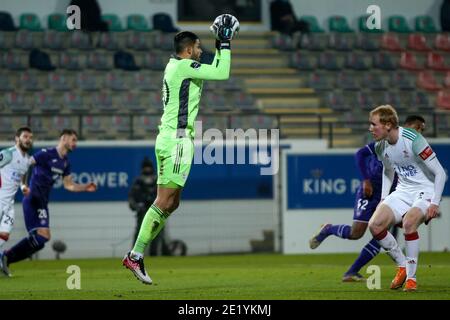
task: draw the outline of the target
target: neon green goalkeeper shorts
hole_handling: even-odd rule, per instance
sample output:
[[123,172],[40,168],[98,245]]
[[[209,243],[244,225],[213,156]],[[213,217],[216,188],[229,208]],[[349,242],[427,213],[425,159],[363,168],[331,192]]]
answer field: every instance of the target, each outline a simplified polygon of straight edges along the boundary
[[155,149],[157,162],[158,176],[157,185],[173,185],[173,183],[180,187],[184,187],[190,171],[194,152],[194,147],[192,139],[188,138],[171,138],[158,135],[156,140]]

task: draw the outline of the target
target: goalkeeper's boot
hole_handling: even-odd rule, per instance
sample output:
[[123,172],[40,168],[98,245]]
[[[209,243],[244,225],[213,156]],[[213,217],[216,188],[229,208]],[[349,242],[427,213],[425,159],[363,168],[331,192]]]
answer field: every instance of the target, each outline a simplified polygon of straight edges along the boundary
[[1,273],[7,277],[11,277],[11,273],[9,271],[7,260],[7,256],[3,253],[5,252],[0,252],[0,269]]
[[417,290],[417,284],[416,280],[411,278],[412,279],[407,279],[406,282],[405,286],[403,290],[403,291],[408,292],[412,292]]
[[357,273],[345,273],[342,279],[343,282],[360,282],[365,281],[365,279],[361,274]]
[[394,278],[391,283],[390,288],[390,289],[394,289],[394,290],[402,287],[405,281],[407,276],[405,267],[398,267],[397,272]]
[[329,234],[328,233],[329,228],[333,225],[330,224],[324,224],[326,225],[322,225],[318,232],[311,238],[309,242],[311,250],[312,249],[316,249],[321,243],[321,242],[327,238]]
[[148,275],[145,269],[143,259],[142,257],[136,260],[131,257],[130,256],[130,252],[125,255],[125,256],[122,261],[123,266],[127,268],[132,271],[136,278],[145,284],[151,285],[152,284],[152,280]]

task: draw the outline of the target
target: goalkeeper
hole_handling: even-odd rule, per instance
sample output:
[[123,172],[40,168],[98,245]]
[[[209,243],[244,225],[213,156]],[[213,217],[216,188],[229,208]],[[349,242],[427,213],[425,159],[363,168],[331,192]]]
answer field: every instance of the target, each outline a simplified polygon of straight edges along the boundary
[[224,80],[229,79],[231,59],[230,42],[239,30],[239,21],[234,17],[226,13],[217,17],[210,29],[214,33],[216,40],[216,51],[214,59],[211,65],[199,64],[202,52],[198,36],[191,32],[185,31],[178,33],[174,38],[174,47],[176,54],[170,58],[164,72],[162,95],[164,109],[155,146],[158,172],[157,189],[157,198],[147,211],[142,223],[137,239],[132,250],[126,254],[122,262],[124,266],[132,271],[137,278],[145,284],[151,284],[152,282],[144,267],[143,256],[144,250],[163,228],[168,217],[179,205],[181,193],[189,174],[194,151],[193,140],[195,135],[194,124],[197,115],[204,80]]

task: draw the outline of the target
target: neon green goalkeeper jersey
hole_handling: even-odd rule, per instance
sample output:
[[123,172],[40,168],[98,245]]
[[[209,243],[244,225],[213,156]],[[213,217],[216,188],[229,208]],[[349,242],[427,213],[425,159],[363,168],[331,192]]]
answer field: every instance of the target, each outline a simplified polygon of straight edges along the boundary
[[202,64],[196,61],[189,59],[182,59],[176,56],[171,57],[165,69],[164,74],[162,94],[162,98],[164,106],[164,111],[159,128],[160,135],[165,137],[180,138],[189,137],[193,139],[195,135],[194,123],[198,113],[203,84],[203,80],[224,80],[229,79],[231,58],[231,53],[229,49],[217,50],[212,64]]

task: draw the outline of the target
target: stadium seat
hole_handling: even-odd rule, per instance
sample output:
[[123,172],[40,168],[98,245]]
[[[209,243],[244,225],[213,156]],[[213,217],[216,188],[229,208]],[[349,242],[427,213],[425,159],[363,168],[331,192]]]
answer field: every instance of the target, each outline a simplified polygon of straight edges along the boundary
[[419,65],[415,55],[410,52],[402,52],[400,59],[400,67],[405,69],[412,70],[421,70],[424,68],[423,67]]
[[[240,90],[242,89],[242,85],[239,80],[235,77],[234,76],[230,76],[228,80],[224,81],[216,81],[216,82],[218,89],[222,89],[228,91],[235,91]],[[206,83],[205,81],[204,84]]]
[[[132,78],[132,82],[133,88],[143,91],[157,90],[160,89],[159,82],[158,82],[152,78],[150,74],[143,72],[137,72],[133,74]],[[207,83],[209,82],[204,82]]]
[[437,34],[435,40],[435,48],[438,50],[446,51],[450,52],[450,34],[446,33],[440,33],[442,34]]
[[430,51],[431,49],[427,44],[425,36],[421,34],[410,34],[408,37],[408,43],[407,47],[412,50],[419,51]]
[[421,91],[412,91],[411,94],[411,105],[420,109],[421,110],[427,110],[434,109],[434,106],[431,104],[427,94]]
[[397,92],[387,91],[385,91],[383,95],[383,100],[384,104],[387,104],[392,106],[396,109],[399,110],[403,110],[407,108],[408,106],[404,104],[400,96]]
[[385,52],[377,52],[373,57],[373,67],[379,69],[388,71],[391,70],[396,70],[397,68],[397,63],[392,56]]
[[367,72],[366,74],[365,72],[362,80],[362,84],[364,88],[368,88],[372,90],[384,90],[388,89],[388,87],[381,74],[371,72]]
[[161,91],[153,91],[148,94],[148,103],[146,103],[146,106],[149,111],[158,111],[162,110],[163,106],[162,105]]
[[209,109],[214,110],[230,110],[230,106],[227,103],[223,94],[219,94],[215,92],[209,91],[204,93],[204,98],[207,105]]
[[159,49],[167,51],[172,51],[174,50],[173,45],[173,34],[159,33],[155,35],[154,36],[154,46]]
[[291,51],[295,49],[295,45],[292,37],[288,35],[280,33],[278,33],[273,36],[272,41],[272,46],[277,49],[284,51]]
[[111,117],[111,127],[119,133],[120,133],[128,135],[131,131],[131,121],[129,116],[117,115],[115,115]]
[[19,25],[20,29],[24,29],[32,31],[42,31],[41,24],[39,18],[36,14],[30,13],[25,13],[20,15],[20,23]]
[[26,71],[22,73],[21,74],[20,79],[20,83],[23,89],[27,90],[28,91],[37,91],[42,90],[44,86],[40,83],[37,73]]
[[13,17],[12,17],[10,13],[5,11],[0,11],[0,31],[16,31],[17,29],[15,26]]
[[359,17],[358,20],[359,31],[365,33],[382,33],[385,31],[382,29],[369,29],[367,26],[367,20],[369,16],[364,15]]
[[360,33],[358,35],[357,33],[357,38],[355,43],[355,47],[362,50],[367,51],[376,51],[380,50],[380,40],[377,34],[376,36],[373,35],[361,33]]
[[67,91],[71,89],[71,85],[68,80],[66,76],[61,72],[53,72],[48,74],[48,79],[49,87],[54,90],[57,91]]
[[148,35],[148,34],[141,32],[133,32],[127,36],[126,41],[126,47],[131,49],[138,50],[148,50],[151,46],[150,39]]
[[93,51],[88,54],[87,59],[87,67],[92,69],[99,70],[110,70],[114,68],[113,56],[100,51]]
[[68,116],[56,115],[58,116],[54,116],[51,118],[52,128],[58,132],[60,132],[64,129],[66,128],[70,128],[74,127],[73,121],[74,122],[72,117]]
[[14,90],[14,83],[11,76],[6,72],[2,71],[0,74],[0,91],[10,91]]
[[94,116],[86,115],[82,117],[82,126],[83,130],[87,135],[92,134],[102,134],[106,132],[106,131],[102,125],[101,116]]
[[103,92],[98,92],[91,95],[91,102],[94,109],[95,110],[97,110],[101,112],[112,112],[117,111],[117,106],[114,105],[112,99],[111,94],[101,91]]
[[15,45],[17,49],[18,48],[25,50],[30,50],[39,46],[38,44],[34,45],[33,37],[34,33],[27,30],[21,30],[16,33],[15,41]]
[[37,109],[43,112],[57,112],[61,109],[59,105],[54,101],[53,96],[48,93],[44,92],[36,92],[34,96],[35,101],[35,105]]
[[237,92],[232,95],[232,105],[239,110],[246,111],[253,111],[258,109],[258,108],[255,103],[255,100],[252,95],[249,94],[242,91],[241,92]]
[[350,110],[352,106],[348,103],[345,100],[345,98],[343,94],[339,92],[336,92],[332,91],[334,92],[329,92],[326,97],[326,105],[334,111],[340,112],[341,111],[346,111]]
[[122,94],[121,93],[120,99],[123,109],[128,110],[131,112],[143,112],[147,110],[147,106],[143,103],[141,96],[136,93],[129,91]]
[[329,30],[330,32],[349,33],[354,32],[354,30],[350,28],[348,23],[345,17],[343,16],[332,16],[328,18],[329,26]]
[[417,32],[430,33],[434,33],[438,32],[433,19],[431,16],[421,15],[423,16],[419,16],[415,17],[415,31]]
[[[143,115],[137,117],[135,123],[135,135],[139,137],[139,131],[142,130],[144,134],[149,134],[147,133],[155,134],[158,132],[158,128],[160,121],[160,116],[151,116]],[[148,138],[147,136],[144,137]]]
[[408,25],[408,24],[405,17],[397,15],[388,18],[388,27],[390,32],[403,33],[408,33],[412,32],[412,31]]
[[321,28],[319,23],[316,17],[315,16],[311,16],[305,15],[300,17],[300,20],[302,20],[308,23],[310,33],[323,33],[326,31],[322,28]]
[[442,90],[437,93],[436,103],[439,108],[447,110],[450,110],[450,91],[446,90]]
[[59,56],[59,68],[61,68],[69,70],[81,70],[85,68],[86,66],[86,56],[75,51],[67,50],[66,51],[62,51],[60,55]]
[[378,104],[373,97],[368,92],[364,91],[357,91],[356,96],[356,101],[359,108],[363,110],[371,110],[378,105]]
[[28,68],[29,66],[29,55],[26,53],[14,51],[10,50],[12,51],[8,51],[3,54],[3,64],[4,68],[11,70],[24,70]]
[[171,16],[165,13],[158,13],[153,15],[152,19],[153,25],[153,29],[155,30],[159,30],[166,33],[175,33],[179,31],[179,29],[175,27],[174,27]]
[[105,82],[106,88],[107,88],[113,91],[122,91],[130,89],[127,86],[125,74],[115,71],[110,71],[112,72],[108,72],[105,76]]
[[291,66],[300,70],[313,70],[317,68],[317,59],[314,55],[303,53],[305,52],[298,51],[294,53],[293,53],[291,57]]
[[344,71],[338,74],[336,83],[337,87],[343,90],[359,90],[361,89],[356,78],[354,74]]
[[85,103],[84,99],[81,94],[74,92],[65,92],[63,96],[63,102],[64,104],[70,111],[75,112],[85,112],[91,110],[90,106],[86,103]]
[[329,35],[328,44],[328,48],[333,50],[342,51],[349,51],[353,50],[354,44],[354,38],[351,34],[331,33]]
[[101,17],[102,20],[107,23],[108,27],[108,30],[111,32],[119,32],[124,31],[122,24],[119,17],[117,15],[113,14],[103,14]]
[[429,52],[427,56],[427,60],[426,64],[427,68],[434,70],[441,71],[446,71],[450,70],[450,66],[446,65],[445,61],[444,56],[438,53],[434,52]]
[[385,50],[392,51],[402,51],[403,49],[400,43],[400,39],[399,39],[398,35],[391,33],[386,33],[381,36],[381,48]]
[[450,71],[448,72],[447,72],[444,78],[444,85],[446,88],[450,88]]
[[8,32],[0,31],[0,50],[8,50],[13,48],[14,47],[15,37],[15,32]]
[[366,54],[352,52],[345,56],[345,67],[350,69],[357,70],[368,70],[371,66],[371,62],[369,58],[368,58]]
[[160,71],[164,70],[165,66],[165,64],[161,55],[154,52],[148,52],[144,54],[142,63],[139,66],[151,70]]
[[326,47],[327,41],[326,43],[326,38],[320,34],[306,34],[301,37],[300,42],[300,47],[307,50],[314,51],[323,51]]
[[391,73],[390,87],[393,88],[397,88],[401,90],[414,90],[416,87],[412,80],[412,76],[411,76],[407,73],[403,71],[399,71]]
[[148,25],[146,19],[143,15],[137,14],[132,14],[127,17],[127,29],[129,30],[143,32],[147,32],[152,30],[148,27]]
[[91,42],[90,33],[86,33],[81,31],[71,31],[70,34],[70,47],[75,49],[86,50],[92,50],[93,46]]
[[319,58],[319,62],[318,64],[319,68],[332,71],[339,70],[341,70],[343,66],[343,62],[342,59],[338,59],[338,57],[335,53],[328,51],[320,54]]
[[429,91],[437,91],[441,89],[442,89],[442,87],[437,81],[432,72],[427,70],[428,71],[423,71],[418,74],[416,83],[419,88]]
[[334,85],[334,81],[333,80],[322,73],[311,73],[308,80],[308,86],[316,90],[329,90],[333,89]]
[[67,27],[66,20],[66,16],[62,14],[61,14],[53,13],[55,14],[50,14],[48,17],[48,29],[56,31],[63,32],[70,31]]
[[44,32],[43,43],[43,47],[46,48],[54,50],[63,50],[67,48],[65,41],[64,33],[52,30],[47,30]]
[[117,33],[109,32],[103,32],[101,33],[100,34],[98,44],[98,48],[100,48],[110,50],[116,50],[120,49],[120,47]]
[[28,113],[32,111],[33,107],[31,103],[27,102],[24,95],[20,93],[16,92],[7,92],[4,97],[5,97],[5,105],[13,112],[18,112],[22,113],[24,112]]
[[93,91],[98,90],[100,89],[100,85],[98,83],[95,75],[91,73],[85,72],[81,72],[77,73],[76,81],[78,88],[79,88],[85,91]]

